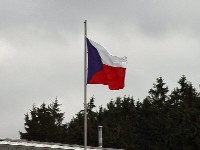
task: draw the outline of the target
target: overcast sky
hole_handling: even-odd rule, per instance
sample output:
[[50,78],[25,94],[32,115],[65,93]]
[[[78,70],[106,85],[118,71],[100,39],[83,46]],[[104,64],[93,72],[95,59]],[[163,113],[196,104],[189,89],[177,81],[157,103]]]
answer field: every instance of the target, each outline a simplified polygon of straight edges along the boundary
[[105,107],[108,102],[118,96],[132,96],[137,100],[143,100],[148,94],[149,90],[158,77],[162,76],[167,84],[170,90],[178,86],[177,82],[183,74],[188,78],[199,91],[200,75],[200,2],[197,0],[124,0],[13,0],[0,0],[0,120],[0,138],[19,138],[19,131],[24,131],[24,114],[30,110],[33,104],[39,106],[44,102],[48,104],[57,96],[63,112],[65,112],[65,122],[69,122],[75,114],[83,108],[83,77],[84,55],[84,20],[88,20],[88,37],[105,47],[112,55],[121,56],[127,56],[128,61],[125,90],[117,91],[110,91],[107,86],[99,85],[88,85],[88,98],[94,96],[96,105]]

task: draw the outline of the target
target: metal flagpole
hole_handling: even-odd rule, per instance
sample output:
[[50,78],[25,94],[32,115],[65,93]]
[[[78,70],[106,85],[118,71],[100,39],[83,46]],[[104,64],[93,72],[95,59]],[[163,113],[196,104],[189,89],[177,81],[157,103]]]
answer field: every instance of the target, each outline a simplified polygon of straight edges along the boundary
[[84,23],[84,150],[87,150],[87,46],[86,44],[87,40],[86,42],[87,34],[87,20],[85,20]]

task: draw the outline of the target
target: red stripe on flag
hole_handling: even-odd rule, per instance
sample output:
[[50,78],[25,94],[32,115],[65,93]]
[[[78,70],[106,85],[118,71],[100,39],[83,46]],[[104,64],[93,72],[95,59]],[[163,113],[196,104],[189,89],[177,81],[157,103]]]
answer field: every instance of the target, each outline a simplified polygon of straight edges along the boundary
[[123,89],[124,87],[124,82],[125,78],[126,68],[118,67],[112,67],[104,64],[103,66],[103,70],[100,71],[94,74],[94,75],[90,81],[89,84],[99,84],[108,85],[109,87],[109,89],[114,90]]

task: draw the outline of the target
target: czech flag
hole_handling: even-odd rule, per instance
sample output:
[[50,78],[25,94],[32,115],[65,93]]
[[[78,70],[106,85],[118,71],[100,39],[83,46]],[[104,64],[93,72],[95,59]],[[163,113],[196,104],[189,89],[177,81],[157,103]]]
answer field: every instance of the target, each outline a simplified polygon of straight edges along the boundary
[[88,69],[87,84],[99,84],[108,85],[109,89],[112,90],[117,90],[122,89],[124,88],[125,72],[126,74],[127,59],[126,57],[120,58],[121,57],[112,56],[104,47],[93,41],[87,38],[88,59]]

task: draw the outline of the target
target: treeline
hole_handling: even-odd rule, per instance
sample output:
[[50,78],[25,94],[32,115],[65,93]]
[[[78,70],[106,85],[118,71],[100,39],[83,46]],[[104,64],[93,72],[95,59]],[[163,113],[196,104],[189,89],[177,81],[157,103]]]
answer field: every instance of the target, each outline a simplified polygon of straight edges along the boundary
[[[101,107],[96,111],[94,111],[95,105],[93,96],[89,101],[87,109],[88,113],[88,145],[93,146],[98,146],[98,134],[97,129],[98,125],[103,125],[103,147],[122,148],[128,150],[187,150],[196,150],[200,149],[200,101],[199,94],[190,82],[187,81],[185,76],[182,76],[178,82],[180,86],[176,88],[169,94],[169,90],[162,77],[156,79],[156,82],[149,91],[149,95],[142,101],[136,101],[131,97],[118,97],[114,100],[112,100],[108,103],[106,108]],[[47,106],[43,104],[38,109],[35,105],[30,112],[25,115],[25,133],[20,132],[21,139],[52,142],[57,142],[83,145],[84,137],[84,111],[82,110],[76,114],[76,115],[69,123],[63,124],[62,122],[64,118],[64,113],[61,113],[57,99]]]

